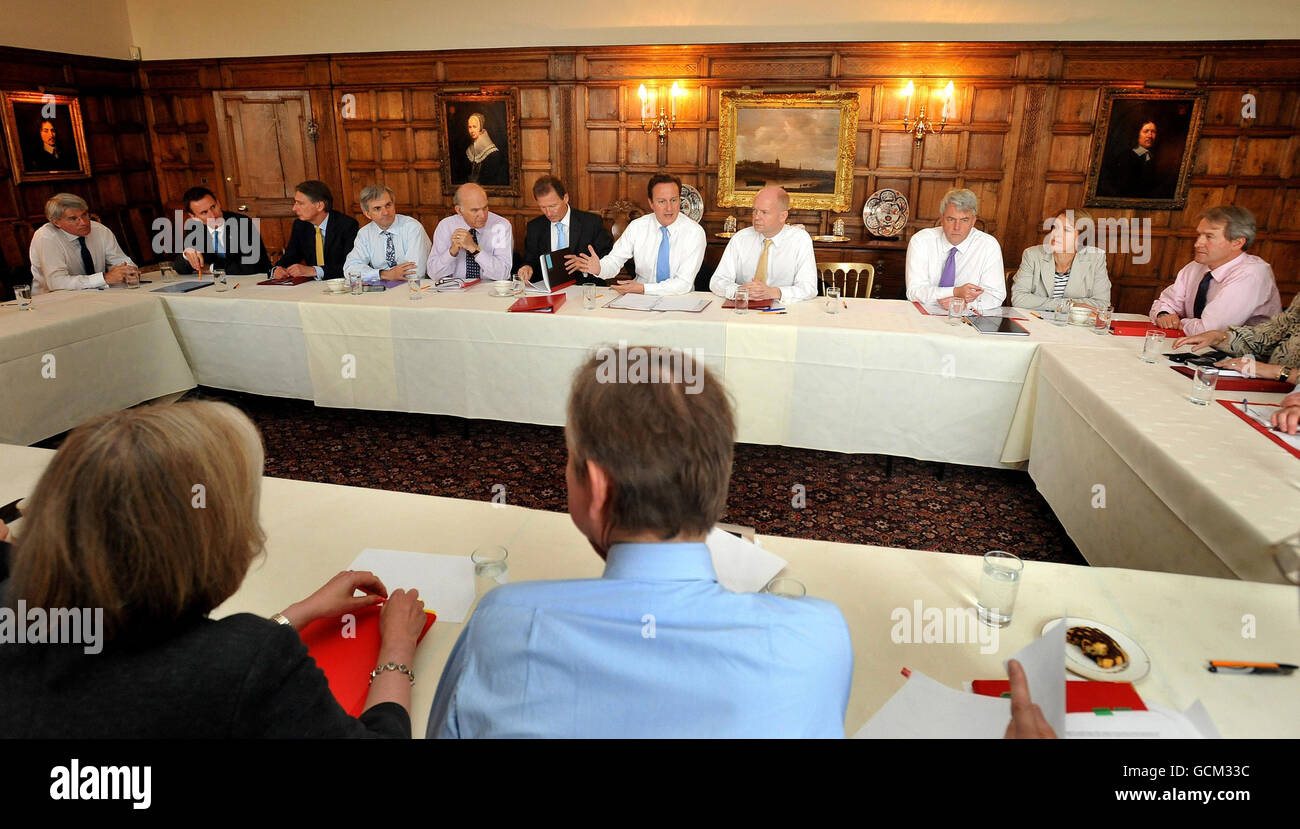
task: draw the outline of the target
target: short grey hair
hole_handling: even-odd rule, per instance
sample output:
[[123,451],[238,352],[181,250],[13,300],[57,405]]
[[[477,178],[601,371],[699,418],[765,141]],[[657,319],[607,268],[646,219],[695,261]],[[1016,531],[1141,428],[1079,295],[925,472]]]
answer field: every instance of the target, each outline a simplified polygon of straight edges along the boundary
[[[77,195],[68,193],[59,193],[47,200],[45,207],[45,214],[48,221],[53,223],[62,219],[67,210],[73,209],[80,210],[88,210],[88,205],[86,201]],[[1253,217],[1251,221],[1253,239]]]
[[970,189],[950,189],[943,197],[939,206],[939,213],[943,214],[950,204],[959,211],[978,215],[978,198]]
[[378,184],[374,184],[366,187],[361,191],[359,198],[361,208],[364,212],[368,211],[370,203],[376,200],[386,194],[395,201],[395,195],[392,189],[386,185]]
[[1214,224],[1221,224],[1225,226],[1224,233],[1225,238],[1229,241],[1239,238],[1244,238],[1243,251],[1249,248],[1255,239],[1257,230],[1257,222],[1251,211],[1243,207],[1235,205],[1223,205],[1209,208],[1205,210],[1199,215],[1198,220],[1204,219]]

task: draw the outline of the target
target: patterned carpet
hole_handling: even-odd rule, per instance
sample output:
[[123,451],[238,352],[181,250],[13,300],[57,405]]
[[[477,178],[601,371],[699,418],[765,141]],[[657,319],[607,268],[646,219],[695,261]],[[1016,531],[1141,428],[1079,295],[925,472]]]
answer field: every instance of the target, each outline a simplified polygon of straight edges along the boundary
[[[1028,560],[1086,564],[1026,473],[895,459],[888,475],[886,457],[739,444],[737,450],[725,521],[752,526],[761,534],[980,555],[991,549],[1008,550]],[[271,476],[487,501],[504,484],[507,503],[555,511],[566,511],[564,436],[561,428],[418,415],[317,408],[311,402],[254,396],[204,388],[192,394],[227,401],[246,411],[262,431],[266,447],[266,473]],[[805,505],[796,509],[797,485],[802,486]]]

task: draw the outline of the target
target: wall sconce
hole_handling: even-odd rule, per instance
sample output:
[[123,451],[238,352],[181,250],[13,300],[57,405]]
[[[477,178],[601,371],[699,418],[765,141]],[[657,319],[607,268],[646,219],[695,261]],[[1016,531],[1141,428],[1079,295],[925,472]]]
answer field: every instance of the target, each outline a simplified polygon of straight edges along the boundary
[[956,114],[951,111],[954,92],[954,86],[950,80],[943,93],[944,103],[940,121],[936,126],[932,120],[927,118],[925,101],[921,103],[919,112],[915,120],[911,119],[912,101],[914,94],[914,86],[911,80],[900,94],[906,96],[907,100],[904,118],[904,130],[913,134],[916,148],[920,147],[927,133],[942,133],[950,116]]
[[[654,112],[654,103],[644,84],[639,85],[638,93],[641,103],[641,123],[643,131],[647,133],[657,133],[660,143],[665,143],[667,134],[674,128],[676,120],[676,99],[686,91],[679,87],[678,82],[673,82],[669,95],[669,105],[668,110],[660,103],[657,116]],[[656,93],[655,99],[659,98]]]

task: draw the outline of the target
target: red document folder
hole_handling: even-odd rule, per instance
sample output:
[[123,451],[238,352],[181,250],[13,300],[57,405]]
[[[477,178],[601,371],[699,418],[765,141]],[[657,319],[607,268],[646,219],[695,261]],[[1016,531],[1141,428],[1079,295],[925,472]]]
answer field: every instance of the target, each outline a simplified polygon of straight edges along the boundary
[[1148,331],[1162,331],[1170,338],[1180,338],[1187,335],[1180,329],[1165,329],[1146,321],[1129,321],[1111,320],[1111,334],[1119,336],[1137,336],[1144,337]]
[[[1275,380],[1229,377],[1219,377],[1216,387],[1217,391],[1248,391],[1288,393],[1295,390],[1291,384]],[[1192,377],[1195,373],[1192,368],[1185,366],[1169,366],[1175,371],[1188,377]]]
[[[1300,458],[1300,452],[1279,437],[1275,431],[1267,428],[1254,420],[1234,405],[1237,401],[1219,399],[1219,403],[1247,423],[1253,428],[1287,451],[1295,457]],[[1280,408],[1279,404],[1256,403],[1252,402],[1250,406],[1258,408],[1273,409]]]
[[[325,674],[332,693],[348,714],[355,717],[362,713],[369,690],[370,672],[376,667],[381,645],[380,630],[380,606],[374,606],[355,612],[355,628],[345,631],[356,635],[346,639],[344,625],[340,618],[317,619],[306,626],[298,633],[308,648],[308,653]],[[436,613],[426,612],[426,621],[419,638],[422,639],[436,619]]]
[[553,313],[563,305],[566,299],[566,294],[555,294],[529,297],[525,296],[519,299],[506,310],[512,312],[530,312]]
[[[770,299],[764,300],[750,300],[747,307],[751,310],[770,308],[775,300]],[[727,299],[720,307],[724,309],[734,309],[736,305],[735,299]]]
[[[1123,708],[1139,711],[1147,710],[1145,705],[1131,684],[1094,681],[1066,681],[1066,713],[1090,713],[1100,709],[1113,710]],[[974,693],[992,697],[1009,696],[1010,685],[1008,680],[974,680],[971,685]]]

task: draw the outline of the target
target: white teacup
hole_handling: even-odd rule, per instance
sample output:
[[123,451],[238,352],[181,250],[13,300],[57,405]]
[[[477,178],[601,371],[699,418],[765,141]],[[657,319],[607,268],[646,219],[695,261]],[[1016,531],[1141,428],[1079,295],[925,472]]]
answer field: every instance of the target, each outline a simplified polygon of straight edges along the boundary
[[500,297],[512,296],[514,292],[514,285],[512,281],[508,280],[494,282],[492,289],[494,295]]
[[339,278],[324,280],[325,289],[332,293],[345,293],[348,289],[345,279]]

